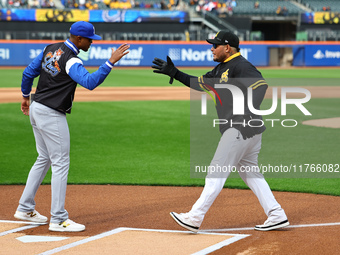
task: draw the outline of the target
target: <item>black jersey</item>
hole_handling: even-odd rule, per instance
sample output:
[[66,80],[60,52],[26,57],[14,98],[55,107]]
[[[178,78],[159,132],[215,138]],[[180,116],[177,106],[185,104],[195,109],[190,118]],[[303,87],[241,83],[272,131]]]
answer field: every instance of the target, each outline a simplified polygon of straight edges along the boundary
[[[220,125],[220,132],[223,133],[230,127],[230,120],[236,122],[243,121],[244,116],[236,115],[234,114],[233,103],[234,98],[230,90],[223,88],[216,88],[216,84],[234,85],[242,91],[244,98],[244,115],[250,116],[255,120],[251,122],[253,126],[257,126],[254,128],[256,135],[261,133],[266,129],[262,121],[262,117],[254,114],[250,112],[247,102],[248,100],[247,90],[250,86],[253,90],[253,105],[255,109],[260,109],[260,105],[263,99],[268,86],[261,74],[251,63],[238,53],[236,53],[228,58],[227,60],[217,65],[213,70],[198,78],[198,85],[204,88],[210,89],[203,84],[207,84],[214,88],[216,92],[216,106],[217,114],[219,119],[228,120],[228,124]],[[238,129],[237,125],[233,126]]]
[[71,113],[72,104],[77,83],[66,73],[66,64],[69,59],[73,58],[77,58],[76,54],[68,47],[66,46],[64,42],[48,45],[45,49],[43,55],[41,71],[35,95],[34,100],[42,104],[61,112],[67,113]]

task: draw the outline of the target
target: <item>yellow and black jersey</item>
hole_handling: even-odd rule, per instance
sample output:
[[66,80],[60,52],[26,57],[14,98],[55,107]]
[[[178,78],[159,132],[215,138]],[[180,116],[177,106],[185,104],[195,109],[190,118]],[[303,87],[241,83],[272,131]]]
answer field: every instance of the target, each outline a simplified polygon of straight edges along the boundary
[[[233,103],[236,96],[243,97],[244,107],[244,115],[249,115],[254,119],[258,119],[262,120],[262,117],[251,113],[248,107],[248,88],[252,88],[252,100],[254,108],[259,110],[268,86],[262,75],[255,66],[254,66],[239,53],[236,53],[221,63],[217,65],[214,69],[199,77],[190,76],[180,72],[176,73],[175,79],[180,78],[179,80],[191,88],[200,91],[213,91],[215,95],[216,108],[219,119],[231,120],[240,119],[240,115],[236,115]],[[238,91],[242,91],[242,95],[237,94],[233,95],[231,91],[231,85],[237,87]],[[261,127],[255,128],[257,133],[262,133],[265,129],[264,125]],[[220,125],[220,129],[221,133],[228,129],[228,125]],[[224,88],[220,88],[222,83]]]

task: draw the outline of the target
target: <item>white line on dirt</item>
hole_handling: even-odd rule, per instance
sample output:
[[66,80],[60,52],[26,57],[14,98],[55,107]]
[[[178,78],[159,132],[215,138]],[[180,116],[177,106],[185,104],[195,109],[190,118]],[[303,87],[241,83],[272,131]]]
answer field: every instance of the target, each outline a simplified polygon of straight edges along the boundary
[[4,220],[0,220],[0,223],[9,223],[18,224],[22,224],[37,225],[44,225],[48,223],[45,223],[34,222],[24,221],[18,221]]
[[32,228],[38,227],[40,225],[27,225],[29,226],[25,226],[21,227],[6,231],[0,233],[0,236],[4,236],[8,234],[15,233],[17,232],[26,230]]
[[[157,232],[184,233],[193,234],[192,232],[188,231],[160,230],[162,229],[149,229],[129,228],[118,228],[107,232],[81,240],[76,242],[72,243],[44,252],[38,255],[47,255],[54,254],[67,249],[71,248],[96,240],[115,234],[128,230],[137,231],[146,231]],[[250,235],[238,234],[233,234],[211,233],[200,233],[198,234],[211,235],[224,235],[228,236],[232,235],[233,237],[206,248],[196,253],[193,254],[197,255],[201,255],[210,253],[227,245],[235,242],[249,236]]]
[[[288,228],[295,228],[312,227],[318,227],[331,226],[335,226],[340,225],[340,222],[337,222],[333,223],[326,223],[312,224],[308,224],[292,225],[285,227]],[[254,230],[254,227],[247,227],[245,228],[235,228],[217,229],[208,229],[200,230],[203,232],[218,232],[235,231],[241,231]]]
[[0,236],[4,236],[8,234],[15,233],[17,232],[26,230],[32,228],[39,227],[37,226],[48,224],[46,223],[38,223],[32,222],[18,221],[0,220],[0,223],[20,224],[30,224],[26,226],[24,226],[17,228],[2,232],[0,232]]

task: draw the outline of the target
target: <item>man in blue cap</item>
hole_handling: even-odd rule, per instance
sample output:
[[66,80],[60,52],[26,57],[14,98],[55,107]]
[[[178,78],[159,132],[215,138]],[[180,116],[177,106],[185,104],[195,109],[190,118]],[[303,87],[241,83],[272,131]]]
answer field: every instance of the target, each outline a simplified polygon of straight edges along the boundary
[[[69,219],[68,212],[64,209],[67,182],[70,160],[69,156],[70,150],[70,139],[69,130],[66,118],[66,113],[70,114],[77,84],[92,90],[102,83],[108,75],[116,62],[129,53],[129,45],[123,44],[115,50],[113,49],[110,57],[98,70],[91,74],[86,70],[81,59],[77,57],[79,50],[88,51],[93,40],[101,40],[100,36],[95,34],[94,25],[84,21],[73,23],[70,29],[70,38],[64,42],[57,43],[46,46],[42,53],[33,60],[23,73],[21,88],[23,97],[21,109],[25,115],[29,115],[35,137],[38,156],[28,176],[27,182],[14,217],[23,220],[43,223],[47,222],[47,218],[36,211],[34,198],[38,189],[50,167],[52,171],[51,190],[52,188],[50,231],[69,232],[76,232],[85,230],[85,226]],[[40,75],[33,103],[30,105],[30,94],[34,78]]]

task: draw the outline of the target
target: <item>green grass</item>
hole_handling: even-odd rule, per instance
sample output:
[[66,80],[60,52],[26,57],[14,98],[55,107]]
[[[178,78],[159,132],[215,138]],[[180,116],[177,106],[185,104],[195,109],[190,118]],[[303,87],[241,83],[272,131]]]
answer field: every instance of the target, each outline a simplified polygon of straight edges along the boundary
[[[69,183],[76,184],[115,184],[204,186],[204,179],[190,178],[190,101],[135,101],[133,102],[118,102],[74,103],[72,114],[67,116],[71,135],[71,164],[69,176]],[[271,127],[267,124],[268,129],[263,136],[263,144],[259,159],[259,164],[270,164],[275,165],[325,163],[339,164],[338,149],[339,134],[337,129],[321,128],[299,125],[295,128]],[[20,113],[20,104],[0,104],[0,138],[1,142],[0,151],[0,184],[24,184],[30,168],[34,162],[37,155],[35,150],[34,139],[28,118]],[[321,194],[340,195],[340,178],[315,178],[314,174],[303,178],[281,176],[273,178],[268,174],[268,182],[273,190],[317,193]],[[338,116],[338,99],[314,99],[305,106],[314,116],[305,116],[297,110],[291,109],[289,117],[301,121],[305,119],[316,118],[334,117]],[[229,178],[225,187],[234,188],[247,188],[240,178]],[[45,184],[50,183],[51,170],[44,180]],[[282,118],[276,111],[270,118]],[[266,99],[263,108],[268,107],[270,102]]]
[[[285,69],[275,69],[259,68],[265,78],[270,86],[323,86],[327,85],[332,86],[338,86],[338,82],[340,77],[340,72],[336,69],[323,69],[307,68]],[[111,73],[101,86],[120,86],[124,87],[139,86],[163,86],[169,83],[169,78],[166,76],[158,74],[154,74],[151,68],[152,67],[144,69],[132,69],[114,68]],[[0,69],[0,75],[2,80],[0,87],[20,87],[23,69]],[[209,68],[179,68],[189,74],[196,76],[200,76],[213,69],[208,67]],[[173,86],[183,86],[178,81],[174,81]],[[97,69],[89,68],[91,73]],[[34,86],[36,86],[38,79],[35,79]]]
[[[68,116],[71,135],[71,164],[68,183],[79,184],[107,184],[169,185],[204,186],[204,179],[190,178],[190,101],[154,101],[152,102],[119,102],[75,103],[72,114]],[[299,126],[295,128],[284,128],[277,124],[272,129],[267,121],[267,130],[263,135],[262,149],[259,158],[259,163],[264,165],[315,164],[323,163],[339,164],[338,149],[338,129],[310,127],[301,125],[302,120],[339,116],[339,99],[313,99],[304,105],[314,116],[304,116],[296,109],[288,108],[289,118],[299,120]],[[0,184],[24,184],[28,173],[37,156],[31,127],[28,118],[22,115],[19,104],[0,104],[0,170]],[[298,68],[294,69],[260,69],[270,86],[293,86],[324,85],[337,86],[340,73],[337,69]],[[316,193],[321,194],[340,195],[340,178],[318,178],[313,174],[305,176],[281,176],[274,178],[267,174],[266,179],[273,190]],[[101,86],[166,86],[169,80],[167,76],[154,74],[151,69],[129,69],[115,68]],[[2,80],[0,87],[20,87],[22,73],[23,69],[0,69]],[[234,188],[248,188],[241,179],[230,176],[225,187]],[[207,72],[212,68],[180,68],[186,72],[197,77]],[[269,109],[270,100],[265,100],[262,109]],[[50,170],[44,181],[45,184],[50,183],[51,173]],[[276,111],[270,118],[283,119]],[[206,161],[208,165],[212,156],[207,154]],[[182,86],[179,82],[175,81],[173,86]],[[90,72],[96,70],[91,67]]]

